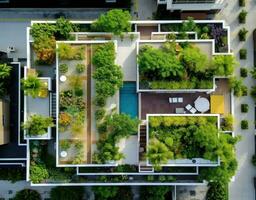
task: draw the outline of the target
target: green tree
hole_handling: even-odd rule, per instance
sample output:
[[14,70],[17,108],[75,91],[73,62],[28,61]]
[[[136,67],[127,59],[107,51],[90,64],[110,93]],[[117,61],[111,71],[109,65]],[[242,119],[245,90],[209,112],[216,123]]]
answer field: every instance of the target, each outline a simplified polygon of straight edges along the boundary
[[113,197],[112,200],[132,200],[133,198],[133,194],[130,186],[120,186],[119,188],[118,186],[118,191],[116,195],[116,196]]
[[79,200],[84,199],[84,196],[85,192],[84,187],[53,187],[55,188],[51,189],[50,195],[50,199],[53,200]]
[[17,192],[14,198],[12,199],[15,200],[41,200],[41,195],[35,190],[28,189],[24,189],[22,190]]
[[169,53],[161,49],[158,49],[151,46],[146,45],[141,49],[139,53],[138,60],[140,74],[141,74],[146,77],[151,79],[158,78],[156,79],[170,78],[181,77],[184,73],[184,69],[177,57],[171,53]]
[[22,87],[24,91],[25,95],[29,95],[33,97],[34,98],[38,97],[38,95],[41,89],[45,88],[45,87],[41,80],[36,76],[28,75],[26,79],[22,79],[21,81],[22,83]]
[[56,20],[56,26],[55,24],[56,28],[55,27],[56,31],[55,36],[58,40],[64,39],[66,40],[71,39],[70,33],[73,32],[77,31],[77,29],[76,25],[73,24],[68,20],[63,17],[61,17]]
[[171,189],[171,187],[167,186],[141,186],[140,189],[140,198],[143,200],[165,200],[165,196]]
[[209,67],[209,61],[206,55],[202,53],[198,47],[192,46],[191,45],[188,47],[183,49],[182,55],[182,59],[188,71],[197,73],[199,72],[204,73]]
[[207,185],[209,186],[209,190],[207,191],[207,195],[206,200],[228,200],[228,187],[227,183],[217,182],[211,182]]
[[106,186],[96,186],[92,188],[94,192],[95,196],[95,200],[110,200],[116,196],[118,191],[118,187]]
[[237,61],[236,61],[234,56],[232,55],[216,55],[218,56],[214,56],[212,61],[213,75],[223,76],[227,76],[232,75],[237,64]]
[[45,166],[46,165],[40,164],[36,164],[38,165],[31,165],[30,170],[30,179],[32,182],[33,183],[40,183],[44,181],[49,178],[49,174]]
[[46,133],[47,133],[47,129],[48,127],[52,127],[54,126],[53,121],[54,120],[50,117],[46,117],[41,115],[39,115],[33,114],[35,115],[31,115],[27,121],[23,124],[23,129],[26,130],[28,135],[33,136],[38,135],[42,135]]
[[130,13],[128,11],[124,11],[120,9],[113,9],[111,10],[105,14],[102,14],[91,26],[91,27],[93,31],[104,32],[111,32],[115,34],[116,35],[120,35],[124,32],[130,32],[131,30],[131,22],[130,24],[131,17]]
[[147,157],[150,162],[154,167],[156,169],[161,169],[161,164],[165,164],[168,163],[168,160],[173,159],[173,152],[171,152],[165,144],[156,139],[152,139],[150,142],[149,147],[148,145]]
[[2,78],[2,80],[3,80],[9,77],[11,73],[12,67],[7,65],[8,64],[0,64],[0,82]]

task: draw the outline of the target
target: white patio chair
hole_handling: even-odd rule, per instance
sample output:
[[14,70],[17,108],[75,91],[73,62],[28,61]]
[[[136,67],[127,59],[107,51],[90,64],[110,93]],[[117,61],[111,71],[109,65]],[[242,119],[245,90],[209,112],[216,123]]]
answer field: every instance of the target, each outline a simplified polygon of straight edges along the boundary
[[189,111],[193,108],[189,103],[185,108]]
[[190,110],[191,113],[194,114],[198,111],[196,110],[193,106]]
[[178,100],[179,103],[183,103],[183,98],[181,97],[179,97]]
[[175,103],[179,102],[178,101],[178,99],[179,98],[176,97],[172,98],[172,102]]
[[173,98],[169,97],[169,103],[173,103],[172,99]]

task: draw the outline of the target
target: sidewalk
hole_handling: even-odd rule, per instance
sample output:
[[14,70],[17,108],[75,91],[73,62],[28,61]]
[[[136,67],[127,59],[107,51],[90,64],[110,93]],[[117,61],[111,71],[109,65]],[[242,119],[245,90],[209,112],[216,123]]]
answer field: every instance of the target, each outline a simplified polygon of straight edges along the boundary
[[[251,159],[254,152],[254,135],[255,131],[254,124],[254,112],[255,104],[254,100],[250,97],[250,90],[252,86],[256,85],[255,81],[249,73],[247,78],[244,79],[244,83],[248,88],[248,96],[237,98],[235,98],[234,103],[235,130],[235,135],[241,135],[243,140],[239,142],[236,147],[236,151],[238,162],[238,170],[235,176],[235,180],[230,183],[229,192],[229,200],[255,200],[255,193],[253,179],[256,174],[256,169],[251,163]],[[238,0],[229,1],[227,6],[216,17],[216,19],[221,19],[226,21],[227,25],[229,25],[231,30],[231,48],[233,52],[241,66],[236,68],[236,77],[240,77],[240,67],[245,67],[250,71],[253,69],[253,44],[252,33],[256,26],[255,20],[256,12],[256,2],[253,0],[246,0],[246,7],[244,8],[239,7]],[[238,24],[238,15],[242,9],[245,9],[248,13],[247,17],[246,24]],[[240,42],[238,38],[238,34],[239,30],[244,27],[249,31],[247,35],[247,40],[244,42]],[[242,48],[247,49],[247,60],[239,60],[239,50]],[[248,120],[250,126],[248,130],[241,130],[240,125],[241,120]],[[241,113],[241,104],[246,102],[249,106],[249,113]]]

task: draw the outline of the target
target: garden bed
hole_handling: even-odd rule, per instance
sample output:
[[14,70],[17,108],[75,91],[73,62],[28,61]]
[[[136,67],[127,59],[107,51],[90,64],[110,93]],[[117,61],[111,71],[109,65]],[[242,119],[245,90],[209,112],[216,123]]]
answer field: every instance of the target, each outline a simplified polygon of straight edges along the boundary
[[[199,116],[185,116],[151,115],[147,117],[148,121],[148,147],[147,152],[149,163],[153,165],[157,168],[161,165],[191,165],[195,164],[204,165],[218,165],[218,152],[215,150],[218,149],[217,144],[219,131],[218,128],[218,119],[217,115]],[[155,157],[155,153],[159,150],[163,154],[159,157]]]
[[87,86],[90,79],[87,74],[88,67],[87,69],[86,46],[84,45],[70,45],[61,43],[59,46],[58,77],[58,84],[59,106],[58,121],[59,151],[60,164],[84,164],[88,162],[87,146],[88,144],[87,137],[88,117],[87,112],[91,102],[88,102],[88,94],[90,97],[90,91]]

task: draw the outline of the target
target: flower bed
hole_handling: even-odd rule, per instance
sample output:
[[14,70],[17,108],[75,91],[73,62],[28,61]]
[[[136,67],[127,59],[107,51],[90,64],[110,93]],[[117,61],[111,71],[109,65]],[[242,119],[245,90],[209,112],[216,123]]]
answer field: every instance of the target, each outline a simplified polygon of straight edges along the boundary
[[59,57],[59,109],[58,122],[59,144],[59,148],[60,152],[66,152],[67,155],[60,158],[62,164],[82,164],[87,162],[86,146],[87,128],[87,105],[87,84],[87,69],[85,64],[86,58],[85,59],[86,50],[85,45],[73,45],[61,43],[58,47]]
[[215,41],[215,52],[226,52],[228,51],[228,47],[227,38],[228,37],[227,32],[228,34],[227,29],[224,28],[222,23],[218,22],[212,23],[196,23],[190,18],[189,20],[182,23],[162,24],[161,27],[161,31],[164,32],[179,32],[179,36],[175,39],[190,39],[186,33],[184,32],[196,32],[198,36],[198,39],[214,39]]

